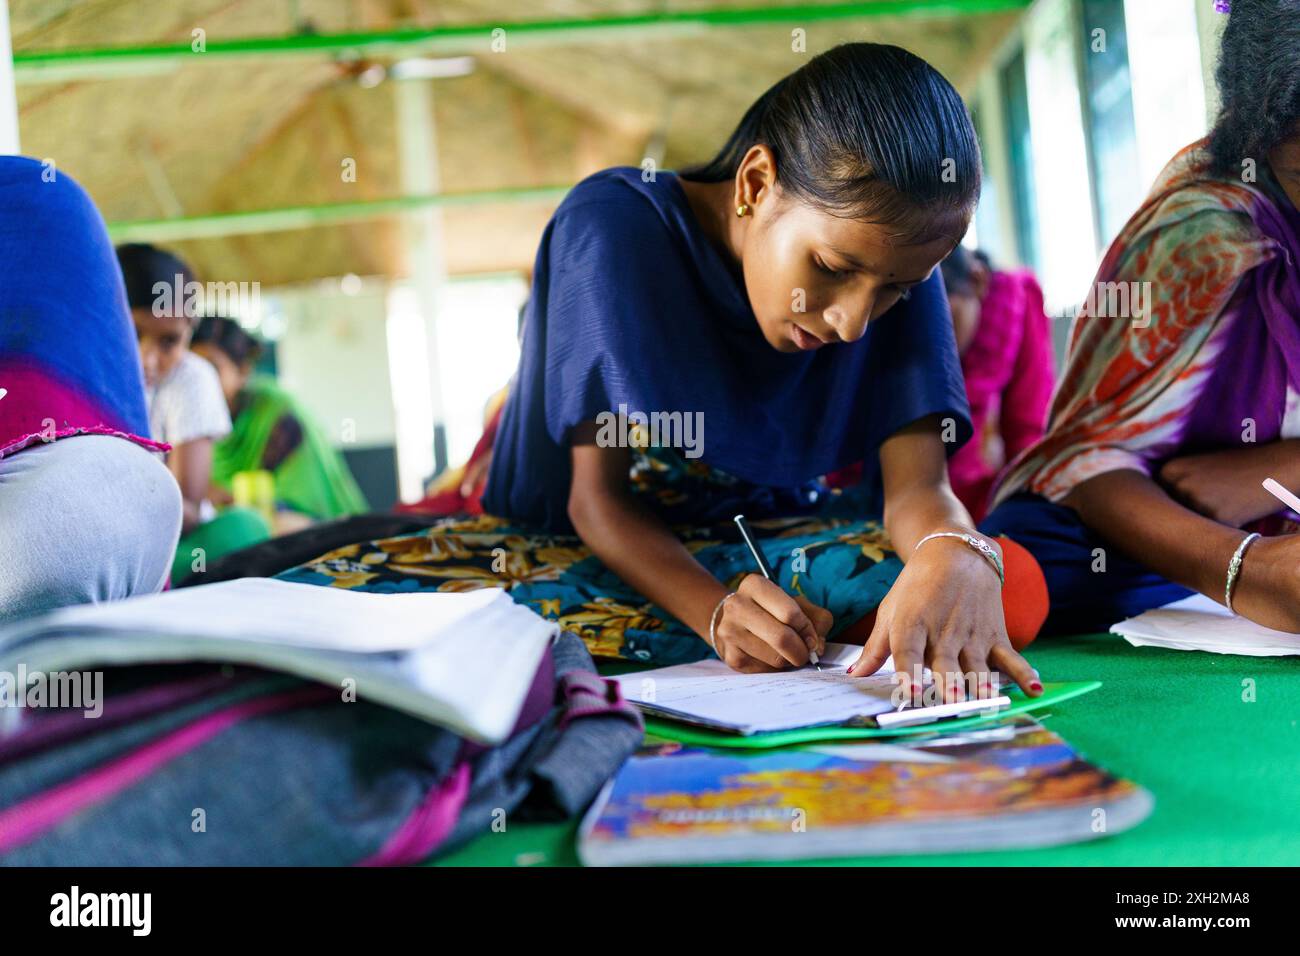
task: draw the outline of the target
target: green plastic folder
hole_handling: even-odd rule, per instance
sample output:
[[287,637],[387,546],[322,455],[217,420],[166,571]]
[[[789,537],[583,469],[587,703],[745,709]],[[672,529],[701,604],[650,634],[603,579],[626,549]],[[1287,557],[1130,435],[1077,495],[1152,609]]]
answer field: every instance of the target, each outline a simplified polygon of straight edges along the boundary
[[1012,704],[992,714],[942,720],[924,724],[886,729],[834,725],[813,727],[759,734],[745,735],[717,731],[668,720],[646,717],[646,735],[698,746],[758,749],[808,743],[925,734],[945,733],[991,725],[1015,715],[1037,711],[1098,689],[1101,681],[1045,682],[1042,695],[1031,699],[1018,689],[1008,693]]

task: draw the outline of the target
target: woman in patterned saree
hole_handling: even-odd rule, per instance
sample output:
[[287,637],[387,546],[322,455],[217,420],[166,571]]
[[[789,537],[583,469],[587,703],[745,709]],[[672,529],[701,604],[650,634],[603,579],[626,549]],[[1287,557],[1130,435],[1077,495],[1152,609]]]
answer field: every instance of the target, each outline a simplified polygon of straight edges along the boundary
[[[1007,534],[1035,553],[1047,576],[1052,609],[1046,630],[1101,630],[1123,617],[1199,592],[1266,626],[1300,633],[1300,538],[1283,533],[1290,518],[1260,482],[1271,476],[1293,489],[1300,486],[1300,0],[1235,0],[1225,32],[1217,75],[1223,109],[1210,136],[1175,155],[1103,259],[1092,293],[1074,325],[1064,378],[1053,403],[1047,435],[1011,465],[995,495],[999,504],[983,528]],[[1123,314],[1112,306],[1126,298],[1139,305]]]

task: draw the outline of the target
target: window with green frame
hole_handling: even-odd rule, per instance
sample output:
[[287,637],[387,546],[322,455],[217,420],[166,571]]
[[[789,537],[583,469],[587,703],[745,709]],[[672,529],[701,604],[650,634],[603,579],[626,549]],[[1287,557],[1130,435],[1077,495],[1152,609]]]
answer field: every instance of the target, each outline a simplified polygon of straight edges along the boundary
[[1027,82],[1024,52],[1022,48],[1000,69],[999,86],[1003,108],[1009,165],[1012,177],[1011,187],[1017,254],[1022,263],[1036,270],[1041,266],[1039,252],[1039,227],[1035,191]]
[[999,184],[990,172],[982,114],[976,105],[972,104],[969,108],[972,123],[981,146],[982,162],[981,170],[982,182],[981,194],[971,227],[964,241],[972,245],[976,244],[996,260],[1005,259],[1004,252],[1000,245],[1000,234],[998,220],[998,208]]
[[1080,0],[1083,20],[1083,85],[1091,177],[1094,185],[1093,200],[1101,248],[1107,246],[1141,202],[1143,185],[1140,178],[1124,5],[1124,0]]

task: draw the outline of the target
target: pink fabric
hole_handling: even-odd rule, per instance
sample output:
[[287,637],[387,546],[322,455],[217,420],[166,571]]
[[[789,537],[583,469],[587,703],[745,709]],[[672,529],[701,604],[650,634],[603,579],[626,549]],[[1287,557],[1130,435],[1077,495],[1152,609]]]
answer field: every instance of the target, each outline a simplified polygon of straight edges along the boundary
[[61,785],[39,794],[0,812],[0,855],[28,842],[73,815],[111,798],[172,760],[192,750],[242,720],[320,700],[333,694],[329,688],[311,687],[243,702],[205,716],[127,754]]
[[371,856],[359,862],[357,866],[399,866],[415,864],[427,858],[446,838],[453,828],[468,795],[471,776],[469,764],[462,761],[446,780],[432,788],[414,812],[390,837],[381,849]]
[[39,442],[82,434],[110,435],[132,441],[151,451],[168,451],[171,446],[120,430],[120,425],[110,422],[93,403],[65,384],[40,370],[12,361],[0,362],[0,387],[6,391],[0,399],[0,460]]
[[562,730],[574,720],[590,716],[613,714],[630,720],[640,727],[644,726],[640,711],[623,697],[620,683],[589,671],[575,670],[565,675],[561,682],[564,698],[564,711],[558,727]]
[[1011,272],[993,272],[981,308],[979,324],[973,340],[961,357],[973,428],[973,439],[954,454],[949,463],[950,478],[954,491],[977,522],[984,517],[993,481],[1004,464],[1042,437],[1054,383],[1050,322],[1045,313],[1042,292],[1032,274],[1026,270]]

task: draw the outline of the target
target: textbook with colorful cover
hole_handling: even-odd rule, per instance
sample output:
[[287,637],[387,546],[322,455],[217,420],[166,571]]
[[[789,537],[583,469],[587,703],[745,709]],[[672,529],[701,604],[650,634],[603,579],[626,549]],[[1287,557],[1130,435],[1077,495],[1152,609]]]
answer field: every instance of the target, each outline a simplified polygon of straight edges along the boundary
[[1150,814],[1154,802],[1147,791],[1084,760],[1067,742],[1031,718],[1022,717],[970,733],[937,735],[919,742],[874,741],[767,751],[707,750],[669,741],[646,747],[629,759],[590,809],[580,831],[578,853],[585,865],[632,865],[816,859],[1043,847],[1102,838],[1133,828]]

